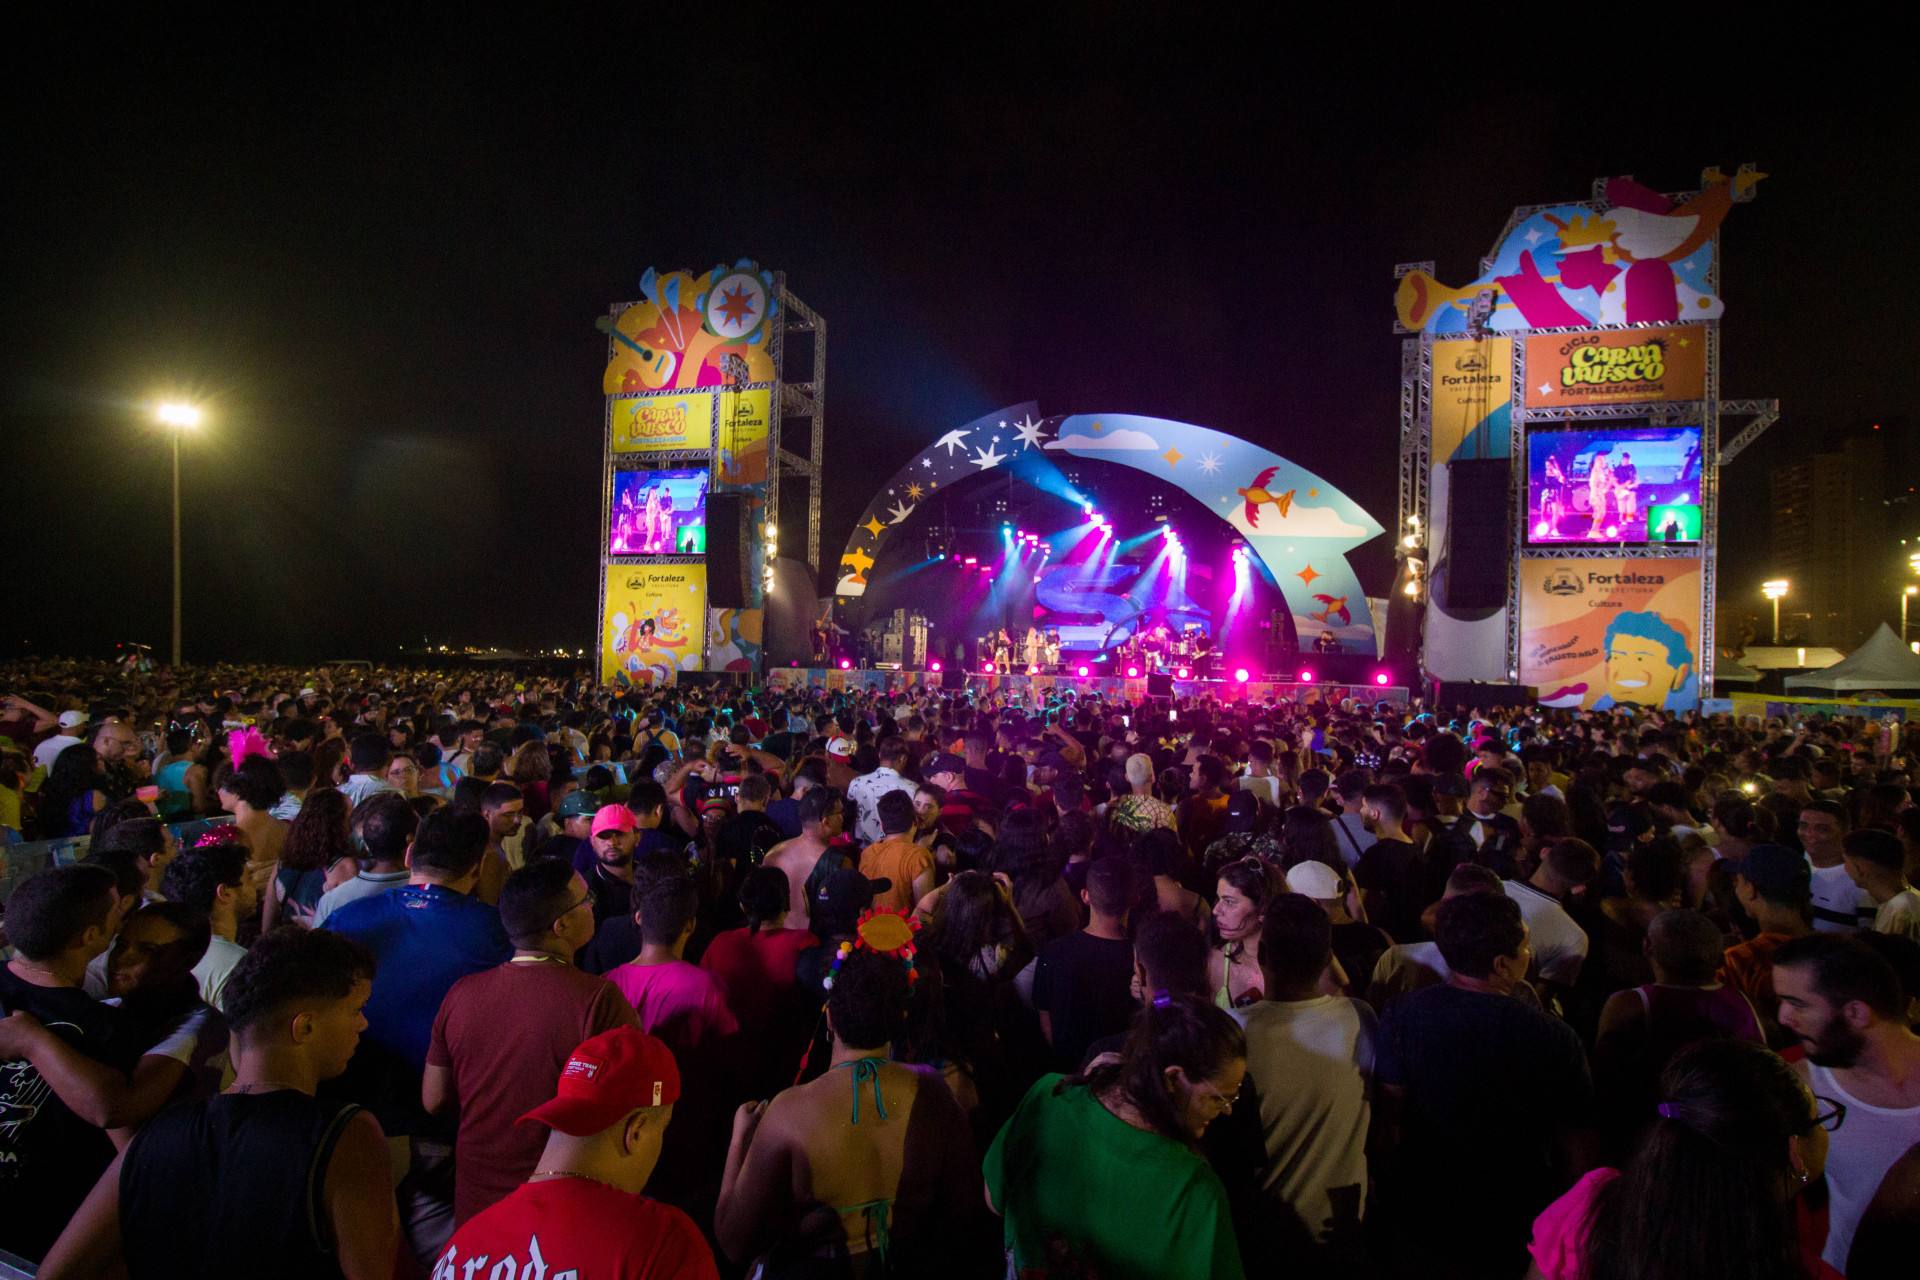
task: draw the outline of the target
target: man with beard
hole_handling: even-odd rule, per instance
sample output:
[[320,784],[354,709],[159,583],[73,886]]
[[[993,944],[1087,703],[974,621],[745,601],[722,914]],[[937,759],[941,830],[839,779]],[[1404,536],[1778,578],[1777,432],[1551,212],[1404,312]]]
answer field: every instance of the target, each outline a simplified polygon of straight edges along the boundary
[[632,909],[633,856],[637,840],[636,821],[631,810],[622,805],[607,805],[595,812],[589,842],[595,860],[584,876],[593,898],[593,914],[596,927],[610,917],[630,914]]
[[1780,1000],[1779,1025],[1804,1046],[1807,1060],[1794,1064],[1825,1111],[1837,1102],[1846,1112],[1832,1134],[1826,1172],[1830,1192],[1829,1229],[1822,1257],[1833,1268],[1845,1269],[1854,1231],[1891,1165],[1920,1141],[1920,1041],[1905,1023],[1906,994],[1894,968],[1870,946],[1846,934],[1816,933],[1787,942],[1774,956],[1774,986]]

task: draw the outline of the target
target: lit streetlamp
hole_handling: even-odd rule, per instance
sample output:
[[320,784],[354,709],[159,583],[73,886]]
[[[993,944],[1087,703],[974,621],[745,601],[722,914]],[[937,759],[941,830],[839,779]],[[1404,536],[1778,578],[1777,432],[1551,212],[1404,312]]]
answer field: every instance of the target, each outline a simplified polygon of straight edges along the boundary
[[193,406],[175,402],[163,402],[157,407],[155,415],[158,421],[169,430],[172,449],[172,494],[173,516],[172,524],[173,578],[171,665],[176,668],[181,664],[182,636],[180,467],[179,441],[182,432],[196,428],[202,420],[201,410]]
[[1779,624],[1779,600],[1788,593],[1789,583],[1785,580],[1772,580],[1763,584],[1763,594],[1773,602],[1773,643],[1776,647],[1780,643]]

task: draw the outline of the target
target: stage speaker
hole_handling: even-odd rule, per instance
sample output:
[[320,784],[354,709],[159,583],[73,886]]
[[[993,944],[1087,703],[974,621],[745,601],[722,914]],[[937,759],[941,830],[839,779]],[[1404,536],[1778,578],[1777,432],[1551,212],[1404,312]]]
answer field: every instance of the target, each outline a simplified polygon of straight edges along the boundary
[[1441,709],[1484,710],[1498,707],[1529,706],[1535,702],[1535,689],[1531,686],[1470,682],[1442,682],[1435,682],[1435,706]]
[[1508,458],[1454,461],[1448,464],[1449,479],[1447,537],[1446,606],[1458,609],[1500,609],[1506,602],[1510,562],[1512,463]]
[[1152,696],[1171,696],[1173,692],[1173,677],[1170,673],[1148,673],[1147,679],[1147,695]]
[[737,609],[747,607],[747,555],[749,543],[746,531],[746,496],[738,493],[709,493],[706,505],[706,555],[708,604],[714,608]]

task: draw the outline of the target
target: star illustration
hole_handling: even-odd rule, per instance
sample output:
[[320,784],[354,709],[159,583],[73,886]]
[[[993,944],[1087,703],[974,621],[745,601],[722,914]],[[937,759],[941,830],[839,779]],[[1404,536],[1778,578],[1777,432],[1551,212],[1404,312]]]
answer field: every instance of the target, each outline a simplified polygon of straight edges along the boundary
[[1677,345],[1682,348],[1688,347],[1690,344],[1690,339],[1686,337],[1682,337],[1677,340]]
[[1044,438],[1040,422],[1032,420],[1029,416],[1016,425],[1017,437],[1025,448],[1044,448]]
[[972,461],[981,470],[995,468],[1007,456],[998,453],[996,448],[991,446],[987,449],[980,451]]
[[860,527],[867,529],[871,536],[877,537],[883,530],[885,526],[875,517],[870,517],[869,521]]
[[891,517],[890,524],[897,525],[901,523],[910,516],[915,508],[899,501],[888,511]]
[[922,466],[930,469],[932,465],[931,459],[923,458],[921,461]]
[[1553,389],[1550,383],[1543,382],[1537,389],[1540,394],[1544,396],[1550,394]]
[[961,446],[962,439],[970,434],[970,430],[957,429],[949,432],[937,441],[934,447],[945,447],[950,458],[956,446]]
[[1298,572],[1295,576],[1301,577],[1305,585],[1310,587],[1313,581],[1322,575],[1315,572],[1309,563],[1303,570]]
[[1317,489],[1309,489],[1308,494],[1309,497],[1317,497],[1318,492]]
[[1166,454],[1162,455],[1163,459],[1169,463],[1170,469],[1174,467],[1184,456],[1175,447],[1170,447]]
[[730,325],[737,325],[753,313],[753,299],[747,292],[747,287],[743,284],[729,293],[720,294],[720,316]]
[[1210,477],[1217,473],[1220,468],[1220,459],[1217,453],[1210,452],[1199,457],[1198,465],[1204,474]]
[[1522,238],[1530,245],[1536,245],[1546,234],[1537,226],[1530,229]]
[[919,485],[914,483],[909,483],[907,487],[907,496],[917,502],[922,497],[923,491]]

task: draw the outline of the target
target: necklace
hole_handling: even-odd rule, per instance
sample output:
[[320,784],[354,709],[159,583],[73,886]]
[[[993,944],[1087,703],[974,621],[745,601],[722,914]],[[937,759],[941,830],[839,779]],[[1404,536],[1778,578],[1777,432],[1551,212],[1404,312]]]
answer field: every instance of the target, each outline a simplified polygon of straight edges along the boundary
[[586,1174],[572,1171],[556,1170],[536,1170],[529,1178],[548,1178],[553,1179],[568,1178],[592,1181],[604,1186],[613,1185]]
[[521,964],[543,963],[566,964],[569,963],[554,956],[545,953],[541,954],[521,956],[517,955],[510,958],[510,963]]
[[280,1090],[289,1090],[297,1092],[307,1092],[299,1086],[285,1082],[263,1079],[258,1081],[245,1083],[237,1082],[226,1091],[235,1094],[252,1094],[257,1090],[262,1093]]

